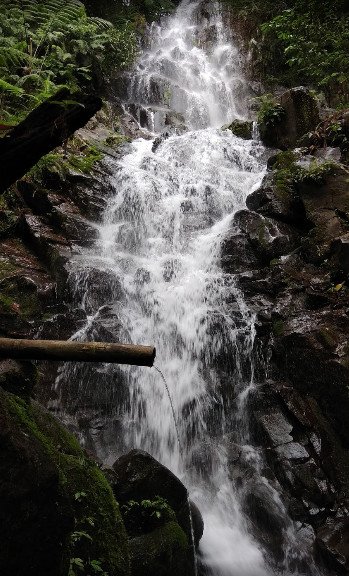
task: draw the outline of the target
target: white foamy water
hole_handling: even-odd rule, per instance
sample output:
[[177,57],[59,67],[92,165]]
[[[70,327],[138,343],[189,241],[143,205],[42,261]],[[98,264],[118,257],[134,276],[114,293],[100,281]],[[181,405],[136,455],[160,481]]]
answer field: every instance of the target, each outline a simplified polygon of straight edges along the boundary
[[[214,576],[260,576],[300,574],[290,563],[305,556],[277,492],[262,475],[262,456],[250,444],[248,424],[245,413],[246,399],[254,387],[254,318],[235,285],[234,277],[224,273],[220,265],[221,243],[231,229],[234,214],[245,207],[246,198],[260,183],[265,172],[264,149],[257,140],[241,140],[220,126],[246,115],[246,86],[240,69],[238,51],[224,28],[218,7],[213,4],[184,1],[176,12],[161,24],[152,26],[148,47],[141,56],[128,78],[125,105],[150,132],[160,132],[168,123],[168,113],[181,114],[187,127],[154,145],[154,140],[138,139],[128,146],[120,160],[110,160],[111,180],[115,193],[108,204],[95,246],[75,256],[71,264],[77,299],[89,313],[89,324],[75,338],[94,338],[101,326],[124,341],[157,346],[157,365],[164,374],[172,398],[182,452],[179,448],[170,403],[160,375],[154,370],[143,368],[121,368],[117,377],[127,382],[126,398],[122,402],[115,392],[102,401],[117,414],[117,431],[93,446],[109,463],[119,454],[135,447],[146,450],[175,472],[185,483],[204,516],[205,530],[200,546],[201,563],[208,574]],[[257,487],[264,490],[282,527],[284,555],[278,567],[272,568],[266,550],[253,534],[252,525],[242,511],[243,498]],[[83,379],[76,368],[67,364],[60,375],[59,384],[77,379],[80,402],[89,383],[94,381],[97,388],[108,381],[108,369],[86,366]],[[240,459],[251,472],[242,487],[233,481],[230,451],[238,450]],[[95,425],[97,437],[104,420],[102,415]],[[89,280],[91,270],[96,271],[92,288]],[[96,299],[96,286],[105,297]],[[316,574],[308,565],[303,574]]]

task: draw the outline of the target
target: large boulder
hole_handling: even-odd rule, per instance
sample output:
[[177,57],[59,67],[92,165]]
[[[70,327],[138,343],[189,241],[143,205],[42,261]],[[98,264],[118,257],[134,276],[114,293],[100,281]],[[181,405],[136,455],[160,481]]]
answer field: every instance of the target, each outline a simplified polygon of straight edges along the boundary
[[252,139],[253,135],[253,122],[251,121],[246,121],[235,119],[231,124],[226,127],[226,129],[230,130],[233,134],[243,139],[249,140]]
[[129,576],[129,548],[124,526],[117,503],[105,478],[95,463],[87,458],[75,439],[59,425],[57,421],[35,402],[30,404],[0,388],[0,535],[2,544],[0,551],[0,571],[3,576],[35,576],[46,574],[53,576],[64,576],[78,572],[91,573],[95,565],[111,576]]
[[314,130],[320,121],[319,108],[317,100],[306,88],[298,87],[286,91],[281,95],[279,103],[275,105],[279,112],[274,115],[265,115],[259,125],[262,140],[266,145],[284,150],[291,148],[296,146],[300,138],[305,134]]
[[[141,534],[136,533],[132,526],[128,528],[131,546],[131,559],[134,573],[138,576],[150,576],[154,574],[168,576],[179,574],[188,576],[195,574],[194,551],[192,539],[192,529],[193,527],[195,545],[199,542],[203,532],[203,523],[201,515],[196,506],[189,502],[187,489],[173,473],[147,453],[140,450],[134,450],[117,460],[107,474],[112,486],[114,494],[127,518],[130,514],[130,507],[135,508],[138,515],[138,520],[134,520],[132,524],[138,526],[143,525]],[[154,523],[151,516],[144,522],[145,508],[153,510],[159,521]],[[126,526],[130,525],[126,520]]]

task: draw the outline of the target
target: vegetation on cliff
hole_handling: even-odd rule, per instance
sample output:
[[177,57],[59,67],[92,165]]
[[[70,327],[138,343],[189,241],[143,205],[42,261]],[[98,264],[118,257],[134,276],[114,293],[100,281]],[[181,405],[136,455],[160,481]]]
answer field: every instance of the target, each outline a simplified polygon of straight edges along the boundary
[[346,104],[349,99],[349,7],[346,0],[325,0],[321,2],[314,0],[267,0],[263,2],[252,0],[227,0],[235,15],[241,20],[245,37],[252,38],[258,43],[253,57],[254,66],[264,81],[271,84],[280,83],[289,86],[300,84],[310,84],[324,92],[329,99],[336,104]]
[[46,2],[39,0],[13,1],[3,0],[0,13],[0,74],[0,118],[2,122],[14,123],[31,109],[64,86],[72,90],[83,88],[87,90],[97,88],[111,67],[121,69],[131,63],[137,51],[136,33],[134,21],[123,19],[114,24],[101,18],[88,16],[84,5],[77,0],[50,0]]

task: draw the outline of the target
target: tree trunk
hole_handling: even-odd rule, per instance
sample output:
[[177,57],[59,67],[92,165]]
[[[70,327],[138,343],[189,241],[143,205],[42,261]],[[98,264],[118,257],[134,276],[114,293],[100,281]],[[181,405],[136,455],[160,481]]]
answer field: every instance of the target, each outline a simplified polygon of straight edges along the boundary
[[124,344],[114,344],[99,342],[52,341],[48,340],[32,340],[0,338],[0,358],[39,360],[69,361],[90,362],[99,362],[125,364],[144,366],[153,366],[156,354],[155,347]]
[[19,124],[4,137],[0,139],[0,194],[4,192],[8,187],[22,177],[45,155],[61,144],[78,129],[85,125],[88,120],[102,107],[102,100],[97,96],[78,93],[72,93],[67,89],[63,89],[36,108]]

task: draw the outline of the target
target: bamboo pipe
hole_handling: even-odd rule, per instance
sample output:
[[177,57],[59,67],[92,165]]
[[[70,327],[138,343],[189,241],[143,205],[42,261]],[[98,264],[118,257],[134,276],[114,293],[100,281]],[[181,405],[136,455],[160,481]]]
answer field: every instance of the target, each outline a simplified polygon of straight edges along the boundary
[[70,361],[117,363],[152,367],[156,356],[156,352],[155,347],[126,344],[119,344],[99,342],[52,341],[48,340],[30,340],[20,339],[0,338],[0,358],[39,360]]

